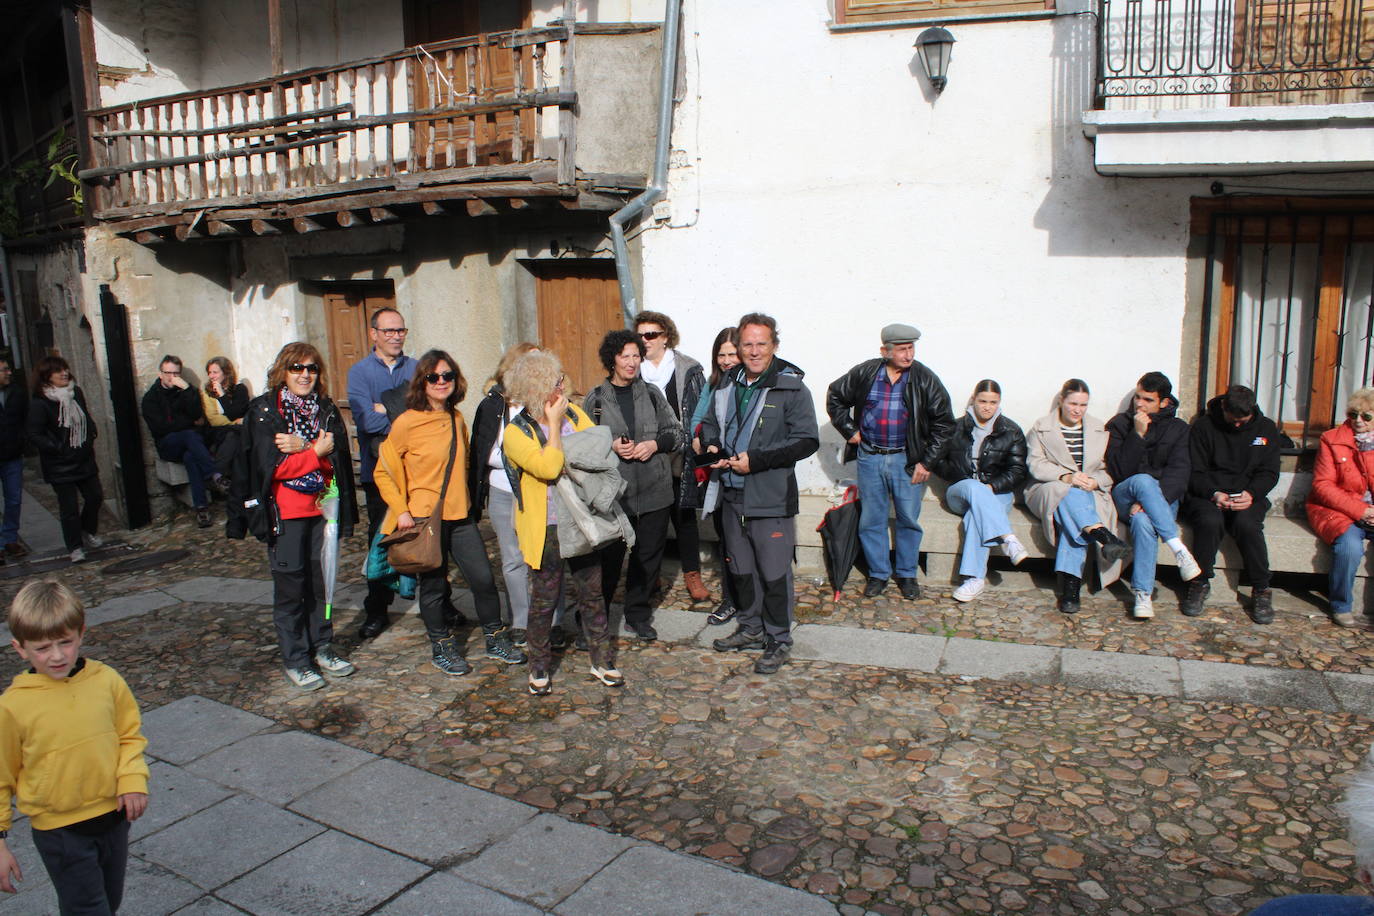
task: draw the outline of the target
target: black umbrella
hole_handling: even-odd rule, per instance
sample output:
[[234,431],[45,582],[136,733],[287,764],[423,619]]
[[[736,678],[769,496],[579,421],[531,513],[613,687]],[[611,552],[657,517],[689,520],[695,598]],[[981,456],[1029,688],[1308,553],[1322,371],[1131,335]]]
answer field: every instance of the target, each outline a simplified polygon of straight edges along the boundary
[[821,536],[823,553],[828,577],[834,592],[834,600],[838,601],[844,585],[861,552],[858,534],[861,508],[857,486],[851,486],[846,489],[841,502],[827,511],[817,529]]

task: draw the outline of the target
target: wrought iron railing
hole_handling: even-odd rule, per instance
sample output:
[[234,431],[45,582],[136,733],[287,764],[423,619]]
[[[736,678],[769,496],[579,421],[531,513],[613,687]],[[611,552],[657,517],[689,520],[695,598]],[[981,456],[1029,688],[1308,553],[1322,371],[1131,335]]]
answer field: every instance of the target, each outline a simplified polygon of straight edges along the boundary
[[1231,96],[1238,105],[1320,102],[1330,103],[1374,100],[1374,0],[1100,0],[1097,44],[1099,108],[1113,98],[1188,96]]

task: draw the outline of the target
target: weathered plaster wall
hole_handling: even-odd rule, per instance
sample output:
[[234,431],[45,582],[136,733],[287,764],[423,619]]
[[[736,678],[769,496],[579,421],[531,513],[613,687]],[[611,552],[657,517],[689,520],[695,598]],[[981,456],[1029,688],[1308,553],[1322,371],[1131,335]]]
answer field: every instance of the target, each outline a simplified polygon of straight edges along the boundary
[[576,155],[577,167],[587,172],[608,172],[647,175],[651,172],[655,140],[662,33],[658,30],[642,34],[598,36],[594,35],[578,36],[576,48],[576,77],[579,90]]
[[752,309],[771,313],[780,321],[781,355],[804,368],[823,424],[822,451],[802,472],[805,485],[818,488],[854,472],[835,463],[838,434],[824,422],[825,386],[854,363],[877,354],[879,327],[893,321],[911,322],[924,331],[916,355],[943,377],[959,410],[978,378],[1001,381],[1006,414],[1026,426],[1048,411],[1051,397],[1065,377],[1081,376],[1094,388],[1093,412],[1109,415],[1143,370],[1159,369],[1178,379],[1184,359],[1189,198],[1208,195],[1208,179],[1111,179],[1094,174],[1091,144],[1082,136],[1081,112],[1091,105],[1092,24],[1088,17],[948,24],[956,38],[947,90],[934,97],[911,48],[920,27],[832,33],[825,0],[724,4],[687,0],[684,25],[687,84],[675,119],[670,218],[643,231],[644,305],[677,316],[685,350],[703,360],[716,331]]
[[92,0],[92,10],[96,57],[101,73],[100,105],[114,105],[199,88],[201,43],[198,24],[198,12],[194,0]]

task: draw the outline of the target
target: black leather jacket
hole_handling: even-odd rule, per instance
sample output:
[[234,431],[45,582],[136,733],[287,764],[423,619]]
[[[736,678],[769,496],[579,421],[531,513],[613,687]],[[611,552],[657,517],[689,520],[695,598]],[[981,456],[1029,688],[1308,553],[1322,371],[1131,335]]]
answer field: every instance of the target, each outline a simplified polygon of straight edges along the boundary
[[933,469],[936,474],[950,483],[971,478],[991,486],[996,494],[1010,493],[1027,478],[1027,445],[1023,432],[1016,423],[1001,415],[996,416],[992,430],[984,440],[977,468],[974,468],[971,454],[973,421],[966,413],[955,422],[954,429]]
[[[912,473],[917,463],[924,464],[928,470],[940,454],[954,427],[948,392],[937,376],[927,367],[918,361],[911,365],[902,397],[909,414],[906,438],[906,472]],[[881,357],[860,363],[831,384],[827,390],[826,407],[832,424],[846,440],[859,431],[862,413],[869,391],[886,363]],[[853,461],[857,455],[857,446],[846,445],[845,462]]]
[[50,484],[78,482],[87,478],[99,476],[93,445],[98,433],[97,424],[91,414],[81,387],[76,387],[74,396],[76,402],[87,415],[87,437],[80,446],[70,446],[68,430],[59,425],[60,405],[43,395],[36,396],[31,400],[27,421],[28,439],[35,447],[39,455],[43,479]]

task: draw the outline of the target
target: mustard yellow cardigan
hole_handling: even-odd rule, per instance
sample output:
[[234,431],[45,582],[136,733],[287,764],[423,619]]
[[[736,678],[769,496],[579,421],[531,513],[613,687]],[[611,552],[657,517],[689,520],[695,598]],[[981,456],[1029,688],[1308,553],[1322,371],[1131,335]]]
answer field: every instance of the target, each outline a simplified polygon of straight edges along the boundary
[[[522,553],[531,570],[541,568],[547,528],[547,503],[549,486],[555,483],[564,466],[564,454],[562,450],[548,445],[541,446],[538,440],[514,424],[508,424],[504,431],[503,446],[506,457],[522,471],[520,479],[520,500],[516,507],[515,526]],[[596,425],[580,407],[570,404],[575,432]]]
[[[407,410],[394,421],[389,434],[380,447],[378,462],[374,470],[374,483],[389,508],[380,528],[386,535],[394,531],[399,515],[408,511],[416,518],[429,517],[435,510],[442,484],[443,470],[448,460],[453,427],[446,412]],[[445,520],[458,520],[468,517],[469,499],[467,489],[467,429],[463,416],[455,410],[457,441],[455,456],[441,518]]]

